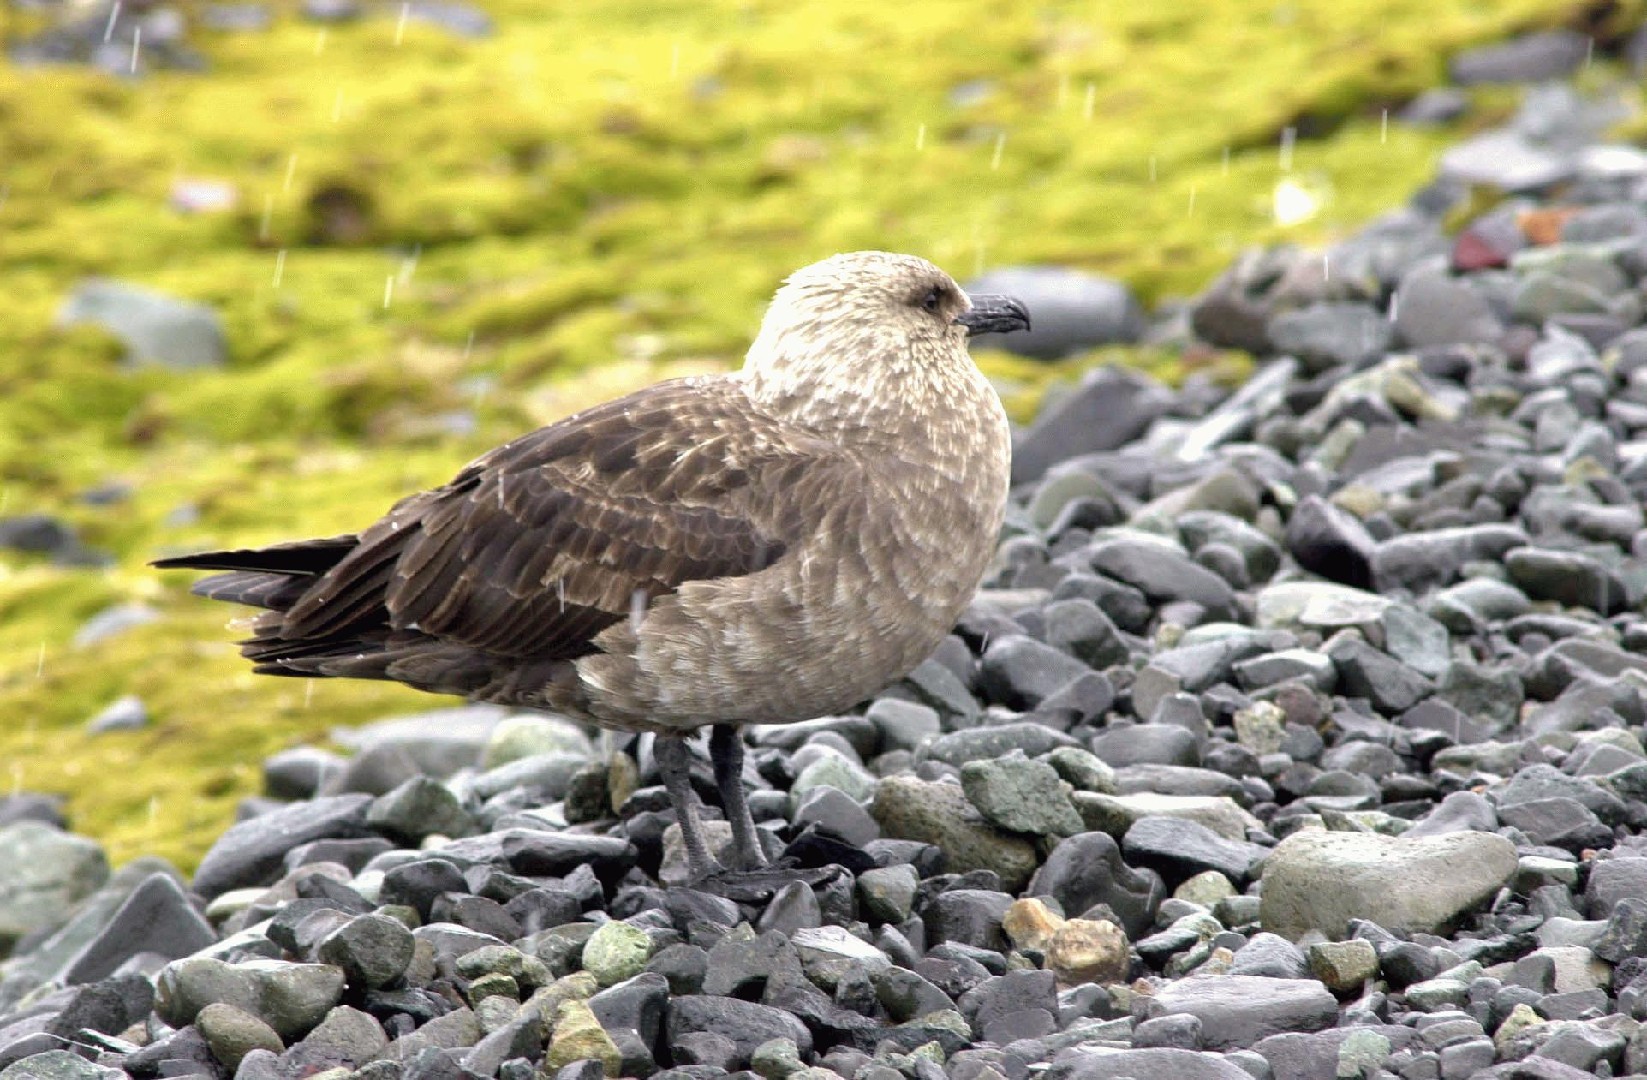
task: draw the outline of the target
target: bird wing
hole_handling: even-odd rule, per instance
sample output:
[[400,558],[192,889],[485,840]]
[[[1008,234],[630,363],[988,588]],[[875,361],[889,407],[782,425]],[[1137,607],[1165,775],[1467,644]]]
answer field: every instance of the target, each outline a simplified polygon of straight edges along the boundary
[[752,574],[769,566],[799,539],[802,475],[852,468],[834,444],[797,433],[753,408],[739,386],[726,379],[690,379],[660,384],[526,435],[479,458],[443,487],[407,498],[360,535],[357,547],[313,584],[282,618],[277,637],[289,642],[346,637],[368,626],[407,630],[504,656],[550,659],[585,655],[599,632],[687,582]]

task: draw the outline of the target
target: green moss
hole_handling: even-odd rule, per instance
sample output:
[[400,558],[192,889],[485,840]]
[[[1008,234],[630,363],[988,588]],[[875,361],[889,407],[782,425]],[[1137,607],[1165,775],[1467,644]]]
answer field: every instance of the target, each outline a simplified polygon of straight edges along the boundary
[[[0,554],[0,746],[15,786],[69,792],[76,825],[108,841],[116,859],[155,850],[190,865],[256,781],[260,756],[343,723],[436,702],[396,687],[254,679],[235,654],[224,610],[185,595],[188,574],[156,575],[143,562],[163,552],[347,531],[511,433],[660,377],[735,364],[778,278],[833,251],[875,246],[924,253],[962,276],[1010,262],[1060,262],[1121,275],[1148,299],[1193,291],[1247,243],[1327,240],[1405,197],[1457,132],[1381,129],[1380,111],[1434,82],[1451,50],[1520,28],[1574,21],[1594,8],[1577,0],[1215,0],[1197,5],[985,2],[889,5],[733,0],[567,4],[491,0],[496,35],[470,42],[412,23],[398,41],[393,17],[320,29],[282,3],[271,31],[245,35],[197,33],[212,70],[123,81],[72,68],[14,72],[0,83],[0,160],[6,163],[0,254],[0,513],[55,512],[118,560],[112,571],[64,570]],[[106,334],[53,328],[57,305],[80,278],[113,276],[210,304],[222,314],[233,355],[222,371],[125,370]],[[1185,360],[1144,350],[1107,350],[1048,366],[997,355],[983,361],[1022,418],[1050,382],[1111,359],[1177,378]],[[1300,226],[1278,227],[1271,211],[1282,129],[1301,131],[1290,174],[1324,195],[1321,212]],[[164,619],[82,651],[69,645],[76,626],[106,604],[140,599],[160,607]],[[167,205],[176,177],[222,179],[239,193],[234,211],[191,216]],[[87,737],[81,722],[125,692],[140,694],[156,721],[147,731]],[[93,507],[76,495],[116,477],[135,489],[127,502]],[[470,410],[477,430],[455,437],[441,417]],[[1212,357],[1215,376],[1239,378],[1240,358]],[[1635,0],[1612,6],[1619,26],[1642,14]],[[1483,92],[1484,108],[1509,108],[1504,93]]]

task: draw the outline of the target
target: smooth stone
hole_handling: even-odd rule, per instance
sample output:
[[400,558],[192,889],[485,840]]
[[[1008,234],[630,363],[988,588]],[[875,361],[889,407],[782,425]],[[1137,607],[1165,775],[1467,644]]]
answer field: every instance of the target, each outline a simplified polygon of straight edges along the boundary
[[91,323],[103,327],[125,344],[129,361],[136,365],[159,365],[180,370],[222,367],[228,356],[227,339],[218,314],[209,306],[179,299],[114,280],[92,279],[80,283],[65,301],[57,315],[57,323],[63,327]]
[[76,904],[96,892],[109,879],[109,866],[102,848],[92,840],[69,833],[43,822],[25,819],[0,828],[0,951],[9,951],[10,944],[22,937],[61,926],[71,915]]
[[1051,765],[1025,757],[1022,751],[1016,749],[1004,757],[969,762],[962,767],[962,788],[968,799],[986,820],[1008,831],[1039,836],[1067,836],[1083,831],[1083,820],[1066,795],[1057,772]]
[[1264,866],[1261,917],[1264,928],[1295,940],[1313,929],[1332,937],[1342,935],[1350,919],[1365,919],[1389,930],[1438,933],[1496,893],[1517,871],[1516,847],[1501,836],[1476,832],[1450,833],[1433,838],[1411,839],[1367,833],[1333,833],[1304,830],[1288,836],[1271,852]]
[[1210,1048],[1224,1050],[1251,1046],[1264,1037],[1285,1032],[1314,1031],[1331,1026],[1337,1019],[1338,1003],[1325,986],[1315,980],[1285,979],[1240,975],[1198,975],[1168,983],[1143,1004],[1149,1018],[1186,1013],[1201,1020],[1204,1043]]
[[193,890],[209,898],[235,888],[266,884],[282,868],[284,855],[297,845],[323,839],[365,837],[371,835],[365,819],[373,798],[364,793],[326,797],[277,809],[231,826],[213,844],[201,861],[192,884]]
[[974,808],[959,785],[924,781],[912,776],[892,776],[879,781],[870,811],[886,837],[927,842],[943,851],[948,871],[962,873],[983,868],[997,873],[1006,888],[1017,890],[1035,870],[1038,862],[1033,843],[1003,831],[988,823]]
[[233,1005],[269,1024],[284,1040],[300,1037],[319,1024],[343,995],[344,972],[331,966],[260,959],[232,965],[207,957],[189,957],[168,964],[156,978],[155,1012],[174,1027],[191,1023],[203,1008],[215,1001]]

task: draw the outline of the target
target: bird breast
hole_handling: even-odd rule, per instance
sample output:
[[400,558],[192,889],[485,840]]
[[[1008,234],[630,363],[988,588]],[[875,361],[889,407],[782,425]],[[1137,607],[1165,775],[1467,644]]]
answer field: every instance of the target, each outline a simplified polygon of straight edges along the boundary
[[711,722],[783,723],[847,710],[902,676],[931,654],[972,598],[997,543],[1008,483],[1010,444],[1005,412],[986,383],[987,394],[955,401],[892,445],[864,445],[857,489],[817,493],[809,535],[766,571],[738,578],[687,583],[675,595],[656,598],[644,616],[607,631],[603,653],[577,661],[591,715],[618,726],[692,727]]

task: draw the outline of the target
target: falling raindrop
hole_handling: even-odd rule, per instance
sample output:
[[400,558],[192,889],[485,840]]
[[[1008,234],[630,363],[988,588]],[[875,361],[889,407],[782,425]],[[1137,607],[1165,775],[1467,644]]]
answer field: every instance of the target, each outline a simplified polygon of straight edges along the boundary
[[1280,142],[1279,153],[1279,168],[1283,171],[1289,171],[1292,167],[1293,153],[1296,140],[1296,128],[1290,126],[1283,129]]
[[42,677],[46,647],[45,643],[41,642],[38,649],[37,657],[36,678]]
[[406,26],[409,19],[410,9],[410,2],[402,2],[400,8],[393,40],[393,44],[397,47],[402,43]]
[[395,276],[391,274],[386,277],[382,305],[384,309],[388,309],[392,303],[395,280]]
[[314,679],[307,679],[305,683],[304,705],[305,711],[311,707],[316,683]]
[[122,8],[122,0],[115,0],[111,6],[103,37],[105,43],[110,41]]
[[1088,82],[1085,88],[1083,108],[1083,119],[1089,121],[1094,117],[1096,87],[1094,82]]
[[629,618],[631,632],[638,633],[645,616],[648,597],[644,589],[636,588],[631,592]]
[[287,252],[286,249],[280,249],[277,253],[273,278],[273,287],[277,289],[281,287]]
[[1186,217],[1193,216],[1197,195],[1197,186],[1191,184],[1188,197],[1188,205],[1186,213]]
[[139,57],[141,46],[142,31],[140,26],[134,29],[130,62],[130,73],[135,74],[138,69]]
[[1586,50],[1583,62],[1583,68],[1587,70],[1592,66],[1594,57],[1595,43],[1594,37],[1586,39]]
[[475,331],[471,329],[468,333],[462,356],[462,360],[467,361],[471,356],[475,339]]
[[318,30],[313,48],[313,53],[317,56],[321,54],[326,46],[328,41],[328,29],[323,27]]
[[1322,265],[1323,281],[1330,281],[1330,253],[1323,253],[1322,258]]
[[289,192],[293,182],[298,159],[298,155],[294,152],[289,155],[289,157],[281,190],[283,194]]
[[158,820],[160,799],[158,795],[151,795],[148,801],[147,814],[147,824],[152,828]]
[[669,75],[671,79],[678,77],[680,66],[681,48],[678,42],[673,44],[672,43]]
[[1389,112],[1388,108],[1383,108],[1381,112],[1380,141],[1382,145],[1387,142],[1389,119]]
[[1006,133],[999,133],[996,139],[990,167],[992,171],[997,171],[1000,166],[1004,149],[1006,142]]
[[918,126],[915,143],[915,148],[919,151],[924,149],[924,145],[926,134],[926,125],[923,123]]

